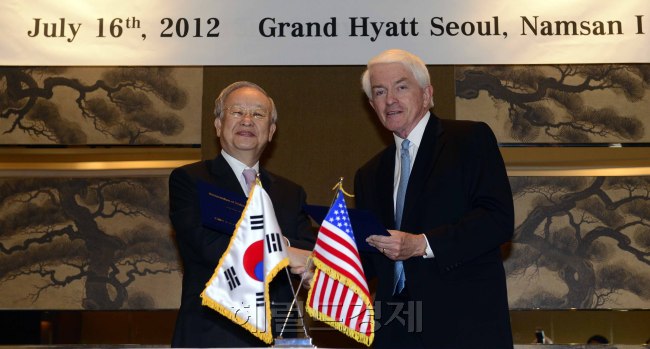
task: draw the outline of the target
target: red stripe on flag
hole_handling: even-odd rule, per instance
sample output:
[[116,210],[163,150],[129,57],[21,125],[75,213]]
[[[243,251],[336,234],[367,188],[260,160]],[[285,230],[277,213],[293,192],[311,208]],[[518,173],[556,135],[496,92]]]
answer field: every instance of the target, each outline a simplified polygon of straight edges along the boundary
[[319,301],[319,307],[321,307],[322,308],[325,301],[325,296],[329,281],[330,278],[324,273],[321,272],[323,276],[322,280],[322,284],[320,292]]
[[363,270],[361,269],[360,262],[350,257],[349,252],[345,250],[341,250],[329,244],[323,240],[317,240],[317,246],[330,253],[335,257],[339,259],[338,263],[335,265],[336,269],[346,269],[339,264],[344,263],[350,267],[355,269],[359,274],[359,275],[363,275]]
[[331,231],[324,226],[321,226],[320,231],[329,237],[342,245],[346,248],[346,251],[350,252],[356,259],[360,260],[360,256],[355,246],[350,244],[350,242],[342,237],[340,234],[346,234],[341,231],[339,233]]
[[[354,275],[347,270],[343,268],[341,262],[334,261],[328,258],[322,254],[315,250],[314,255],[324,263],[339,273],[343,275],[355,284],[365,293],[369,293],[366,284],[361,280],[360,280]],[[358,269],[353,265],[348,265],[348,267],[357,270],[363,276],[363,271]],[[328,251],[329,253],[329,249],[325,249]]]
[[340,286],[340,284],[335,280],[329,277],[328,276],[328,281],[333,283],[329,298],[327,301],[329,303],[325,304],[330,307],[329,308],[328,314],[332,317],[334,318],[334,316],[332,316],[332,312],[336,310],[336,308],[334,305],[335,296],[337,291]]
[[[337,258],[339,260],[333,260],[319,253],[316,248],[314,252],[320,256],[320,259],[330,267],[338,272],[350,275],[347,269],[351,268],[355,270],[360,276],[365,275],[360,265],[361,265],[360,259],[355,249],[351,251],[341,250],[330,245],[321,239],[317,239],[316,245]],[[321,231],[331,238],[341,238],[326,229],[321,229]],[[348,276],[359,285],[365,284],[365,282],[361,282],[357,277]],[[350,257],[350,252],[356,257],[356,261]],[[361,287],[362,289],[366,289],[368,287]]]
[[[318,276],[313,286],[315,292],[318,290],[322,282],[322,277],[323,273],[319,271],[318,272]],[[309,306],[313,308],[314,308],[315,300],[315,299],[319,297],[321,291],[317,291],[320,292],[317,294],[313,294],[312,292],[312,298],[311,296]]]
[[362,332],[362,326],[364,325],[364,321],[366,321],[367,313],[367,309],[363,301],[361,301],[360,304],[360,311],[358,315],[357,314],[358,321],[355,327],[358,332]]
[[355,294],[353,292],[353,295],[349,304],[350,304],[344,319],[346,326],[351,327],[352,320],[352,316],[357,306],[357,304],[359,297]]
[[338,301],[338,307],[336,312],[336,316],[334,318],[336,321],[341,322],[341,314],[344,307],[343,303],[346,297],[349,290],[349,288],[347,287],[342,287],[343,286],[341,283],[340,288],[341,286],[343,290],[343,291],[337,301]]

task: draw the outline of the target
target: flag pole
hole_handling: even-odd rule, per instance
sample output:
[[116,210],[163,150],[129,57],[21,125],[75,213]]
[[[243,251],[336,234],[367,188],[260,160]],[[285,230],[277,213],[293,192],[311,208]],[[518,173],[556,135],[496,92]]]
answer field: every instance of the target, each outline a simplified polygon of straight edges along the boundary
[[[293,300],[291,304],[288,312],[285,317],[283,325],[278,337],[282,337],[284,331],[290,315],[292,310],[295,305],[297,299],[297,295],[303,284],[305,279],[305,274],[310,268],[312,263],[311,256],[309,257],[305,273],[302,274],[300,282],[295,290],[292,285],[291,287],[293,295]],[[306,338],[308,336],[303,316],[300,306],[297,306],[298,315],[302,321],[303,332]],[[288,270],[285,267],[286,274],[291,286],[291,278]]]
[[[296,301],[297,294],[293,287],[288,269],[285,267],[286,274],[289,281],[289,285],[292,291],[293,295],[293,300],[283,324],[281,331],[275,341],[276,345],[273,346],[285,347],[289,346],[296,347],[313,347],[311,344],[311,339],[308,335],[304,324],[304,320],[302,320],[303,324],[303,331],[306,338],[300,339],[283,339],[282,336],[289,317]],[[259,186],[263,188],[259,172],[257,172],[255,181],[251,188],[251,193],[255,186]],[[299,306],[297,309],[300,318],[303,319],[302,313]],[[302,283],[304,279],[304,272],[298,289],[299,290]],[[311,258],[308,258],[308,267],[311,262]]]
[[[289,318],[292,310],[296,302],[298,293],[304,282],[306,273],[311,269],[312,263],[311,254],[308,258],[304,273],[302,274],[301,279],[296,289],[293,288],[289,272],[285,267],[286,274],[292,290],[293,296],[293,300],[283,322],[282,328],[278,336],[278,339],[283,340],[282,336]],[[299,305],[297,309],[299,316],[302,320],[303,333],[304,333],[306,339],[308,339],[309,343],[302,343],[290,342],[291,345],[305,346],[312,347],[310,338],[307,332],[302,312]],[[345,195],[349,197],[355,197],[347,192],[343,189],[343,177],[339,177],[339,182],[331,189],[336,192],[330,204],[330,208],[336,200],[339,190]]]
[[[305,273],[308,271],[310,270],[312,264],[312,260],[311,255],[308,259],[307,264],[305,268],[305,272],[302,274],[300,282],[296,289],[291,287],[293,295],[293,300],[286,316],[281,330],[278,336],[281,338],[283,334],[290,315],[293,308],[297,299],[297,295],[303,284],[305,279]],[[342,183],[344,178],[340,177],[338,183],[331,189],[334,190],[340,189],[345,195],[350,196],[354,196],[345,192],[343,188]],[[288,270],[285,268],[286,274],[291,286],[291,278]],[[303,321],[303,330],[306,337],[308,337],[304,320]],[[299,306],[296,308],[301,319],[303,318],[303,316]],[[338,193],[336,193],[330,204],[330,207],[335,201]]]
[[[274,347],[302,347],[315,348],[312,343],[306,329],[305,321],[299,306],[298,304],[297,310],[302,323],[304,338],[284,338],[282,337],[292,309],[295,305],[297,298],[297,292],[292,285],[289,271],[285,268],[286,273],[293,295],[293,300],[288,311],[283,323],[281,331],[275,341]],[[298,292],[305,279],[305,273],[303,273],[299,284],[297,287]],[[312,258],[309,256],[306,271],[311,267]]]
[[[340,189],[340,190],[345,196],[350,197],[355,197],[353,196],[355,195],[347,193],[343,187],[343,183],[344,177],[340,177],[338,183],[331,189],[334,190]],[[333,203],[336,199],[336,193],[332,202]]]

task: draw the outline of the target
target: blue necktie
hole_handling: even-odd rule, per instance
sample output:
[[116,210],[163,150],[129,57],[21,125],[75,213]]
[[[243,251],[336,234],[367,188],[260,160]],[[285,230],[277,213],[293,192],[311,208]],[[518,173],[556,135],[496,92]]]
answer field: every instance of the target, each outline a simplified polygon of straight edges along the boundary
[[[396,197],[395,220],[396,229],[400,229],[406,191],[410,174],[410,157],[409,150],[410,142],[408,139],[404,139],[401,145],[401,151],[400,156],[401,160],[400,169],[400,178]],[[404,289],[405,283],[405,275],[402,261],[395,261],[394,294],[399,294]]]

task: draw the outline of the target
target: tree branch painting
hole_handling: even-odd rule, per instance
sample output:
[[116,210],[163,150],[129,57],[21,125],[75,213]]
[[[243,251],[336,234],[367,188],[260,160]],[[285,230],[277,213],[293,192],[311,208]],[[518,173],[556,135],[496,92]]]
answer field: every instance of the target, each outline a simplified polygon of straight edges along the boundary
[[200,129],[202,86],[202,68],[145,67],[0,67],[0,144],[78,145],[97,144],[141,145],[180,144],[200,144]]
[[[126,177],[94,178],[72,178],[0,179],[0,295],[0,307],[27,309],[166,309],[177,308],[180,297],[181,268],[173,240],[173,233],[168,218],[166,177]],[[510,305],[512,309],[650,309],[650,176],[630,177],[525,177],[510,177],[516,211],[515,235],[505,260]]]
[[168,217],[167,177],[115,177],[111,178],[68,178],[0,179],[0,295],[0,308],[39,309],[81,309],[96,310],[177,308],[180,297],[180,265],[173,239],[173,232]]
[[510,177],[516,210],[515,234],[509,257],[504,261],[507,273],[510,307],[518,309],[540,308],[545,309],[615,309],[650,309],[650,176],[634,177]]
[[650,143],[650,64],[609,64],[602,65],[493,66],[475,66],[457,67],[455,71],[456,91],[456,119],[478,120],[490,124],[500,143],[571,143],[575,144],[592,143]]

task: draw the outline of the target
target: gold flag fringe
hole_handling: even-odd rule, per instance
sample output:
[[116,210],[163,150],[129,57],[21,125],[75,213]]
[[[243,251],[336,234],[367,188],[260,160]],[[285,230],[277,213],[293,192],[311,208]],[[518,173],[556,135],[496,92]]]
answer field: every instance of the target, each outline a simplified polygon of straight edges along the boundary
[[312,291],[308,293],[308,298],[305,305],[307,313],[318,320],[324,322],[357,341],[369,347],[372,343],[374,339],[374,309],[368,296],[353,282],[330,267],[325,263],[316,257],[313,257],[313,262],[317,269],[315,274],[311,281],[310,291],[314,289],[314,284],[317,279],[320,272],[323,272],[330,277],[340,282],[353,290],[356,294],[360,296],[366,307],[370,316],[370,336],[346,326],[339,321],[317,310],[310,307],[312,295]]
[[[269,344],[273,343],[273,338],[271,328],[271,316],[269,292],[269,285],[279,271],[289,265],[289,259],[284,257],[280,262],[270,273],[268,279],[265,275],[264,288],[265,307],[266,319],[266,330],[262,332],[257,328],[248,322],[248,319],[243,319],[229,309],[207,296],[205,290],[201,293],[202,305],[205,305],[215,310],[238,325],[242,326],[252,334],[266,343]],[[240,225],[245,218],[243,213],[236,225],[233,235],[225,252],[221,257],[213,275],[206,284],[206,288],[212,283],[213,279],[217,277],[217,271],[221,269],[222,264],[229,253],[239,231]],[[251,188],[251,190],[245,206],[242,212],[247,212],[250,203],[253,196],[252,194],[257,185],[262,186],[258,176],[256,185]]]

